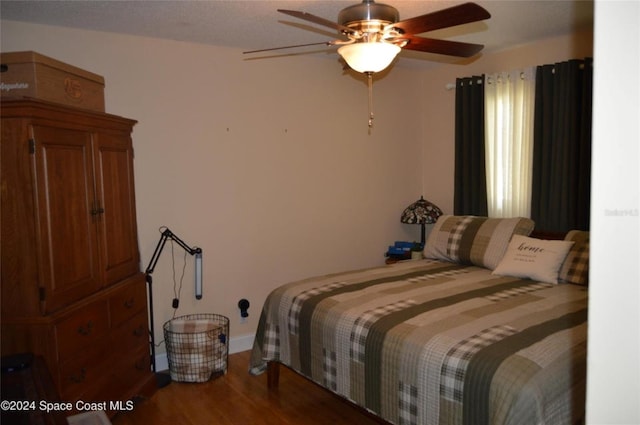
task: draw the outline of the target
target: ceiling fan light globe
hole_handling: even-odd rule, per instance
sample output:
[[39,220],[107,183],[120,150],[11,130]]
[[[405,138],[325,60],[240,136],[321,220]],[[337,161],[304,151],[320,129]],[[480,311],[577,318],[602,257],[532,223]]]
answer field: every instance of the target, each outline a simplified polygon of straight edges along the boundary
[[361,73],[374,73],[382,71],[389,66],[396,56],[402,49],[394,44],[379,42],[375,43],[357,43],[345,45],[339,48],[338,52],[352,69]]

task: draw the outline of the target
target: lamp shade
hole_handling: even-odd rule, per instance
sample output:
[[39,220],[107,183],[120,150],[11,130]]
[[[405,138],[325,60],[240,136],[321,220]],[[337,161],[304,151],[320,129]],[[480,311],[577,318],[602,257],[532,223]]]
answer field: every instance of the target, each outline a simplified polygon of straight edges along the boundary
[[420,199],[407,207],[403,212],[401,218],[401,223],[414,224],[432,224],[436,222],[438,218],[443,214],[439,207],[421,197]]
[[342,56],[349,66],[356,71],[362,73],[373,73],[382,71],[389,66],[401,49],[401,48],[393,44],[381,42],[362,42],[342,46],[338,49],[338,53]]

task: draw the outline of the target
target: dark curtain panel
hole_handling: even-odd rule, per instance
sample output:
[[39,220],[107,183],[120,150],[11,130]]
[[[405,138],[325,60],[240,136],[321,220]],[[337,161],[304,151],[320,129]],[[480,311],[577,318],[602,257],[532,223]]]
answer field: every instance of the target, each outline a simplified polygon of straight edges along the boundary
[[592,95],[592,59],[585,59],[540,66],[536,69],[536,92],[534,126],[534,147],[532,201],[532,218],[536,223],[536,229],[554,232],[565,232],[572,229],[588,230],[589,226],[591,155]]
[[455,169],[454,192],[454,215],[473,215],[484,216],[488,215],[486,181],[484,135],[484,76],[475,76],[468,78],[456,78],[455,131]]

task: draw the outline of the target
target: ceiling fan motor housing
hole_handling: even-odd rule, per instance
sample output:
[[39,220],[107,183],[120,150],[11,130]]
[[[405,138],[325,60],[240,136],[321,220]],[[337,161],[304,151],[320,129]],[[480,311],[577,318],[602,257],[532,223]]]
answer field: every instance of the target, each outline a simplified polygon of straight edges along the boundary
[[339,12],[338,19],[339,24],[355,29],[363,33],[377,33],[383,30],[388,25],[399,21],[399,15],[398,10],[391,6],[377,3],[373,0],[363,0],[362,3],[350,6],[343,9]]

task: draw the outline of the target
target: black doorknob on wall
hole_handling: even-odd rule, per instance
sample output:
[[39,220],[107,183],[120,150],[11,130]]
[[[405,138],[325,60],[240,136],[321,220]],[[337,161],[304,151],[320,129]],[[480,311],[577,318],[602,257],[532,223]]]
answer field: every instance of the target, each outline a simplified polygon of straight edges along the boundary
[[248,311],[247,311],[250,305],[250,302],[246,299],[241,299],[238,303],[238,308],[240,309],[241,313],[241,317],[245,318],[249,316]]

